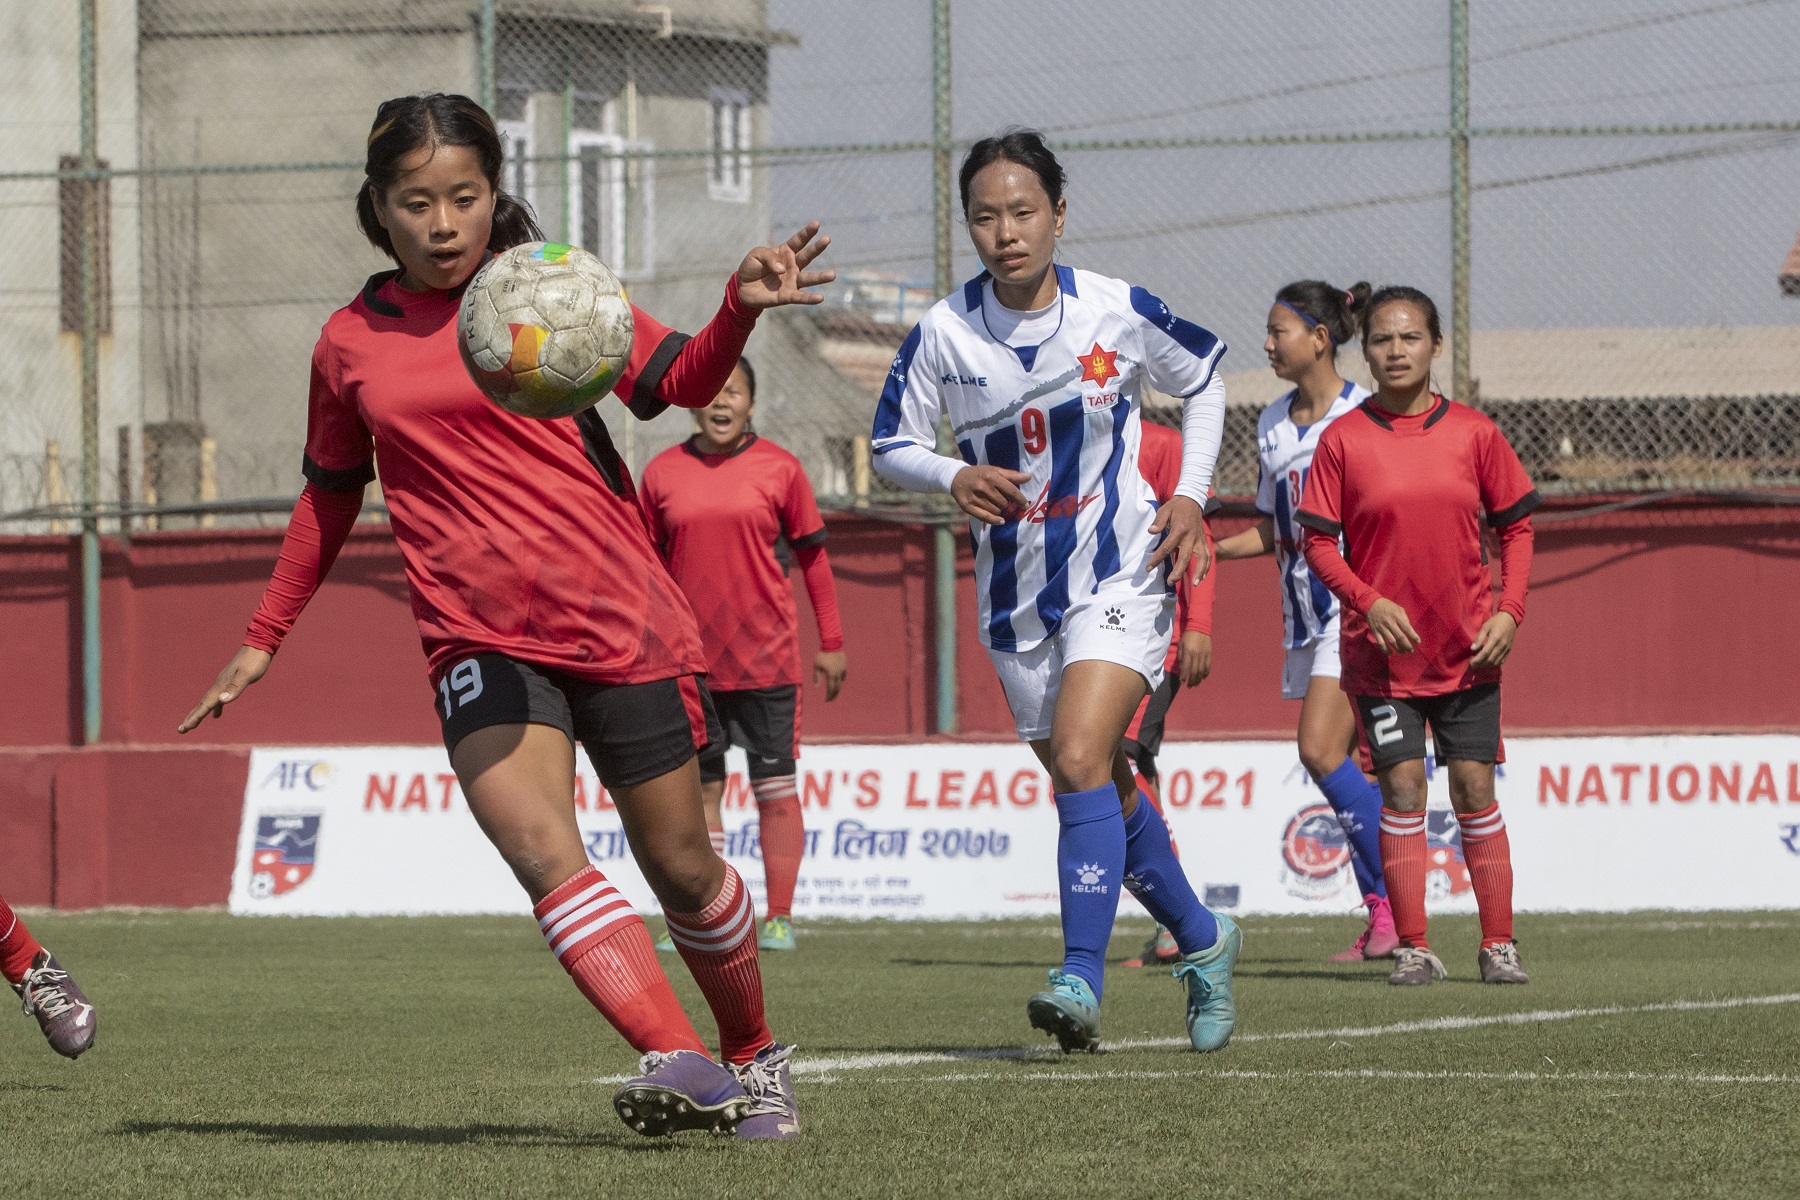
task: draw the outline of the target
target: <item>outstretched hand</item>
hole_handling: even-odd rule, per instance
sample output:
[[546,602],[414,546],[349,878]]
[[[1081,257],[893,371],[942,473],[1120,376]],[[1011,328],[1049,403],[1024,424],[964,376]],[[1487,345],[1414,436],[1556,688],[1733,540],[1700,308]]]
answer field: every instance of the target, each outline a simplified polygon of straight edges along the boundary
[[816,305],[823,302],[824,296],[807,290],[836,280],[836,270],[810,271],[805,269],[831,244],[829,235],[819,235],[820,223],[814,220],[782,244],[771,247],[757,247],[749,252],[737,272],[739,299],[751,309],[765,309],[792,304]]
[[185,734],[197,727],[209,714],[215,718],[221,716],[225,705],[239,697],[245,688],[265,675],[273,657],[265,650],[246,645],[241,646],[233,658],[220,673],[199,704],[194,707],[178,726],[178,733]]
[[1200,505],[1187,496],[1175,496],[1161,506],[1150,528],[1150,534],[1163,534],[1160,543],[1147,561],[1146,570],[1152,570],[1165,561],[1170,562],[1171,578],[1178,580],[1187,572],[1190,585],[1196,585],[1204,579],[1210,568],[1211,560],[1203,511]]

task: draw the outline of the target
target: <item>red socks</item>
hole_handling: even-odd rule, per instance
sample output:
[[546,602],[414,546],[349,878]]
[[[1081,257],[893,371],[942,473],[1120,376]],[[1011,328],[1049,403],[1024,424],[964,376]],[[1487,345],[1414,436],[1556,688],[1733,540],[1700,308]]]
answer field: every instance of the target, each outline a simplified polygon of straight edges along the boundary
[[619,892],[591,865],[570,878],[533,907],[550,948],[583,994],[638,1052],[692,1050],[705,1054],[707,1050],[680,1005],[658,962],[644,922]]
[[31,968],[37,956],[43,952],[43,948],[0,896],[0,972],[10,984],[18,984]]
[[1382,868],[1393,913],[1396,934],[1403,945],[1426,949],[1425,882],[1427,871],[1426,813],[1403,813],[1383,805],[1381,809],[1379,839]]
[[760,840],[766,876],[768,916],[791,916],[793,897],[805,847],[805,830],[793,775],[752,780],[752,790],[759,808]]
[[1458,814],[1464,858],[1478,903],[1483,947],[1513,941],[1512,904],[1513,872],[1510,857],[1510,845],[1503,818],[1497,803],[1478,813]]
[[698,913],[686,914],[665,910],[664,916],[670,936],[702,990],[718,1024],[723,1058],[730,1063],[743,1064],[774,1040],[766,1024],[756,938],[756,919],[747,890],[735,869],[726,864],[723,886],[716,898]]
[[709,839],[715,854],[722,858],[725,857],[727,837],[722,824],[718,825],[708,824]]

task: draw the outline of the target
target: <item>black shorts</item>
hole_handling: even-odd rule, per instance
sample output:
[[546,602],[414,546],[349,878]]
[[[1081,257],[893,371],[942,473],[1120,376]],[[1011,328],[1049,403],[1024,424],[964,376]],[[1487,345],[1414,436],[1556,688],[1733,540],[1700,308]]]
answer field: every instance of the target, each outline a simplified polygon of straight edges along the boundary
[[733,744],[746,750],[751,780],[794,775],[799,751],[799,689],[796,684],[711,693],[724,733],[706,746],[699,757],[702,781],[719,782],[725,778],[725,752]]
[[1154,782],[1158,777],[1155,759],[1164,740],[1166,718],[1173,701],[1181,686],[1177,670],[1165,670],[1161,683],[1150,693],[1134,733],[1130,728],[1122,742],[1123,749],[1136,765],[1140,774]]
[[451,752],[468,733],[494,725],[535,723],[556,727],[585,749],[603,786],[630,787],[681,767],[718,734],[718,723],[705,689],[694,675],[633,684],[598,684],[490,652],[456,662],[445,672],[439,685],[436,705],[446,747]]
[[1444,695],[1417,697],[1356,696],[1361,741],[1375,772],[1402,762],[1426,758],[1426,731],[1428,725],[1437,761],[1453,759],[1491,763],[1505,762],[1499,684],[1495,682]]

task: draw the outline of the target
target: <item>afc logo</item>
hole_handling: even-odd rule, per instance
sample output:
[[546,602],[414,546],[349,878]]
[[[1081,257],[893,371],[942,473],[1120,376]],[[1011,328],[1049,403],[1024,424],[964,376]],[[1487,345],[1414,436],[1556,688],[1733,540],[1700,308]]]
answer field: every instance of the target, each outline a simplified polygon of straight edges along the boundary
[[335,773],[335,769],[329,762],[322,760],[285,760],[277,763],[259,785],[266,789],[273,783],[279,790],[288,791],[302,789],[315,792],[324,790]]

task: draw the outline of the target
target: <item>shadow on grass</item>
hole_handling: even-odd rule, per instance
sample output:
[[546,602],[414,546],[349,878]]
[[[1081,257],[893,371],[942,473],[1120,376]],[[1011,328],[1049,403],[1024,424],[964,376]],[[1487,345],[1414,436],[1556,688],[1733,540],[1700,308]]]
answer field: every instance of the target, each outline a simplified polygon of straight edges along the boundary
[[1043,970],[1056,964],[1047,960],[1012,961],[970,960],[927,958],[897,957],[889,960],[892,965],[920,967],[970,967],[996,969],[1016,969],[1029,968]]
[[1387,970],[1355,973],[1323,968],[1303,969],[1285,969],[1279,968],[1247,969],[1241,965],[1234,972],[1235,978],[1298,979],[1312,979],[1343,983],[1361,984],[1386,983],[1388,976]]
[[348,1145],[371,1144],[447,1146],[476,1145],[547,1148],[606,1148],[632,1150],[665,1150],[684,1144],[671,1138],[645,1139],[623,1130],[604,1132],[572,1132],[545,1126],[518,1126],[483,1124],[445,1125],[283,1123],[258,1121],[172,1122],[128,1121],[114,1130],[115,1135],[140,1137],[171,1133],[254,1138],[268,1144]]
[[68,1089],[60,1085],[11,1082],[0,1082],[0,1092],[62,1092]]

